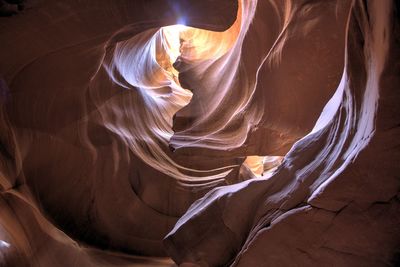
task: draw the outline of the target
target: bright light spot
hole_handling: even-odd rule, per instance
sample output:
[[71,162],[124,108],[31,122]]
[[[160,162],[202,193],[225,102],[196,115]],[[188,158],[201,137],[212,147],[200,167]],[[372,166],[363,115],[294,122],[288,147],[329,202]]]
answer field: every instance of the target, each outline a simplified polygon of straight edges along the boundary
[[253,173],[256,177],[260,177],[262,174],[264,170],[263,165],[263,157],[257,156],[248,156],[245,161],[244,163]]
[[260,177],[270,172],[272,172],[282,163],[283,157],[281,156],[248,156],[245,161],[244,163],[253,173],[256,177]]
[[10,244],[9,243],[2,240],[0,240],[0,248],[9,248],[10,246]]
[[163,28],[163,32],[166,42],[167,49],[166,50],[168,55],[170,59],[171,64],[172,64],[176,61],[180,54],[181,40],[180,35],[181,37],[181,33],[188,29],[188,27],[182,24],[176,24],[178,25],[167,26]]
[[168,26],[161,28],[161,49],[158,50],[157,55],[157,61],[161,67],[169,73],[178,84],[179,80],[178,78],[179,72],[175,69],[174,64],[179,58],[186,64],[190,64],[208,60],[215,60],[221,57],[229,51],[236,42],[240,29],[240,20],[238,19],[229,29],[223,32],[217,32],[186,26],[184,23]]
[[186,25],[182,24],[179,24],[171,26],[173,29],[174,30],[180,33],[188,28]]

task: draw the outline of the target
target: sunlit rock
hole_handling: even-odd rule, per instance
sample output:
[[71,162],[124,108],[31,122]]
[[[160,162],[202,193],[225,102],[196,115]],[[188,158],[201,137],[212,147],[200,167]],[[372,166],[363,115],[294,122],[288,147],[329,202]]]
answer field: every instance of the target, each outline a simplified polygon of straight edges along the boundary
[[154,0],[87,1],[69,0],[0,0],[0,224],[0,266],[246,266],[395,266],[399,265],[400,223],[400,129],[400,74],[400,7],[396,0],[334,0],[330,1],[276,0]]

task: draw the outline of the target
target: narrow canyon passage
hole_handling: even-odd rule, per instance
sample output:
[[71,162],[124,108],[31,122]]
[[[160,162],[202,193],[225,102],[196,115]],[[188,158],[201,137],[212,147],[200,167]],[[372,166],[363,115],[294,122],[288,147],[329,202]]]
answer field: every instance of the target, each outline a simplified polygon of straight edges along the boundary
[[209,0],[205,1],[183,0],[87,0],[0,0],[0,266],[110,266],[245,266],[395,266],[399,265],[400,231],[400,107],[400,5],[394,0]]

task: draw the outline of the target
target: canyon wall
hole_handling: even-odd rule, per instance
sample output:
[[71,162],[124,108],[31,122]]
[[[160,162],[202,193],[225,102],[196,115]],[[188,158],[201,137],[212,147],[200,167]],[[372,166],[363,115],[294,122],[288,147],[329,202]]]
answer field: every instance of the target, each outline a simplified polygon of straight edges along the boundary
[[217,0],[198,1],[186,0],[87,1],[77,0],[28,0],[24,1],[0,0],[0,7],[0,239],[0,266],[201,266],[395,266],[399,264],[400,220],[400,109],[400,26],[398,1],[360,0]]

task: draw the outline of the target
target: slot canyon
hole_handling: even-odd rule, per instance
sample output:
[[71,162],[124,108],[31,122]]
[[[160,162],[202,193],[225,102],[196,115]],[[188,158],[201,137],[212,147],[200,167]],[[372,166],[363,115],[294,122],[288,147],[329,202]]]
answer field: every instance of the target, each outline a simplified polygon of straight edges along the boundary
[[363,267],[400,266],[400,0],[0,0],[0,267],[117,267],[160,266],[205,267],[228,266],[236,267],[335,266]]

